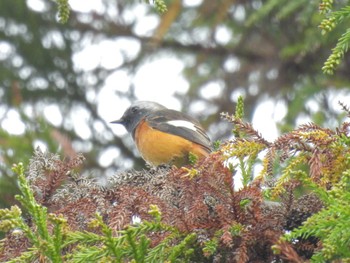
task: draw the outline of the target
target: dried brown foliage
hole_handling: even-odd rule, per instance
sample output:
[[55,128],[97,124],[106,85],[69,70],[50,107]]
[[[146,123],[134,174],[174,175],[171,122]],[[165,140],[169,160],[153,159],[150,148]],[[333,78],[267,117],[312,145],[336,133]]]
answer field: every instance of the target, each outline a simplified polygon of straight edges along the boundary
[[7,234],[5,239],[1,241],[4,242],[4,247],[0,252],[0,262],[4,262],[16,257],[20,256],[22,252],[26,251],[27,249],[30,245],[27,238],[23,235],[16,235],[16,233],[10,233],[12,234]]
[[[213,255],[201,256],[200,262],[204,261],[239,262],[266,262],[277,258],[270,249],[282,233],[285,221],[278,210],[272,208],[263,202],[260,186],[254,184],[239,191],[234,191],[232,173],[222,163],[222,156],[218,153],[211,156],[195,165],[196,175],[191,174],[189,169],[181,168],[166,169],[162,168],[145,171],[132,171],[120,173],[109,179],[108,185],[104,188],[92,180],[83,177],[74,172],[83,160],[81,156],[61,162],[55,155],[41,153],[38,149],[29,167],[28,177],[39,201],[53,213],[62,214],[68,219],[68,225],[71,230],[84,230],[93,231],[89,227],[90,220],[94,218],[95,213],[99,212],[104,218],[105,222],[116,231],[123,229],[132,222],[134,215],[144,220],[152,219],[148,213],[150,205],[158,205],[162,213],[162,222],[174,226],[184,233],[197,233],[199,247],[203,247],[207,241],[215,236],[219,238],[219,245],[217,250]],[[0,259],[4,260],[16,256],[21,249],[27,247],[26,240],[16,240],[9,234]],[[159,235],[149,235],[155,246],[165,236]],[[235,226],[238,230],[233,234]]]
[[[37,176],[31,175],[32,184],[34,189],[55,189],[50,191],[40,191],[53,194],[38,195],[38,199],[54,213],[62,214],[68,219],[70,230],[92,230],[88,228],[88,223],[94,217],[95,211],[101,213],[110,227],[116,230],[122,229],[132,221],[132,217],[136,215],[143,220],[151,219],[148,213],[150,203],[159,206],[162,212],[164,222],[174,226],[186,233],[194,232],[198,233],[198,241],[201,246],[221,230],[218,251],[204,260],[210,261],[229,262],[267,262],[279,258],[272,253],[271,246],[277,241],[286,225],[286,218],[279,206],[269,204],[263,201],[260,186],[256,184],[246,187],[239,191],[233,191],[232,173],[222,165],[220,154],[215,154],[195,165],[198,173],[193,179],[186,169],[159,169],[139,172],[135,171],[122,173],[110,179],[109,187],[102,187],[90,180],[82,178],[77,179],[76,174],[67,172],[67,168],[74,169],[74,164],[80,164],[81,157],[68,161],[66,167],[52,155],[45,155],[37,151],[30,168],[38,171]],[[1,255],[1,259],[7,259],[17,255],[24,248],[28,245],[25,240],[17,240],[10,234],[6,246],[5,253]],[[154,245],[161,240],[164,236],[155,235],[151,236]],[[232,235],[232,228],[236,225],[242,226],[236,234]],[[57,182],[70,181],[64,185],[58,186]]]

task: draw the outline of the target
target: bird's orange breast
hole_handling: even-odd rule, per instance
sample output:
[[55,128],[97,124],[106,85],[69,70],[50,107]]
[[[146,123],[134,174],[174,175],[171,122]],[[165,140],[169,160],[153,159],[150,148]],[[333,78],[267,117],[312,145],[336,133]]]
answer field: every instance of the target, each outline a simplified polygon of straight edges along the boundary
[[171,163],[180,166],[188,163],[188,156],[190,152],[195,155],[199,158],[209,155],[208,151],[202,146],[193,142],[188,140],[185,138],[167,133],[154,129],[148,125],[145,121],[141,121],[137,127],[135,131],[134,137],[136,145],[138,149],[144,160],[155,166],[162,164],[167,164]]

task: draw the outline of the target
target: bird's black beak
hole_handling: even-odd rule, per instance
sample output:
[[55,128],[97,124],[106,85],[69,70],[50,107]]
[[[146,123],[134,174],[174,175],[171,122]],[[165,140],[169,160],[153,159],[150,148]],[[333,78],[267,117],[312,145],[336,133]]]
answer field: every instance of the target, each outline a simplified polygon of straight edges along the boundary
[[123,118],[118,119],[120,120],[116,120],[109,123],[118,124],[124,125],[125,121]]

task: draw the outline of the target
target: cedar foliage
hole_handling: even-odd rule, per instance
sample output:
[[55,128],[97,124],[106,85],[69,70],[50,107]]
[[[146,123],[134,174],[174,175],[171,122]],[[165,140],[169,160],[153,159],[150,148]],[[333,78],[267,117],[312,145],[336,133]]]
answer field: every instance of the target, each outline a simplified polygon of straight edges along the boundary
[[[33,262],[37,261],[66,262],[123,262],[127,261],[144,262],[293,262],[349,260],[349,182],[350,175],[348,122],[344,122],[334,130],[323,128],[311,123],[303,125],[271,142],[266,141],[252,125],[242,120],[243,105],[240,101],[235,115],[223,114],[223,118],[233,123],[235,138],[222,144],[219,150],[193,165],[178,169],[166,167],[141,171],[130,171],[118,173],[110,179],[105,187],[78,172],[84,158],[80,155],[68,160],[62,160],[56,155],[36,150],[25,172],[22,164],[15,165],[14,170],[18,175],[21,194],[17,198],[23,208],[15,207],[0,210],[0,230],[7,233],[1,242],[0,257],[1,262]],[[243,177],[243,188],[236,190],[233,178],[239,175]],[[255,167],[260,166],[261,170],[258,176],[253,176]],[[342,108],[350,116],[348,107],[342,104]]]

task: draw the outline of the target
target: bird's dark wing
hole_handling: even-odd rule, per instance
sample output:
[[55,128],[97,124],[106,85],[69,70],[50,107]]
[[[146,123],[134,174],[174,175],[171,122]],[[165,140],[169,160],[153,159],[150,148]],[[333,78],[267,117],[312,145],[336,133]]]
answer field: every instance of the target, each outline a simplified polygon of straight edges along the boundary
[[166,109],[155,112],[145,118],[147,122],[152,128],[181,137],[198,144],[206,148],[210,151],[212,150],[210,139],[198,121],[190,116],[180,112],[173,110]]

